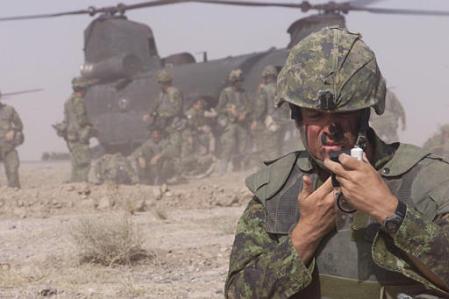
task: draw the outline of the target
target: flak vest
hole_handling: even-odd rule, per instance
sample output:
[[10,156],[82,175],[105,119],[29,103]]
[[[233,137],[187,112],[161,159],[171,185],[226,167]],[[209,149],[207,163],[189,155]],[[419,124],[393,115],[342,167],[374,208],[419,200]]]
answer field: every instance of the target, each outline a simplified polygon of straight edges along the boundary
[[[312,282],[301,294],[298,298],[308,298],[344,299],[361,298],[366,299],[377,298],[413,298],[399,296],[407,294],[419,294],[427,290],[424,286],[398,272],[390,271],[378,265],[373,259],[372,251],[374,238],[379,234],[385,234],[380,230],[380,225],[366,215],[356,212],[353,217],[352,223],[348,223],[342,228],[327,235],[321,242],[314,259],[315,264]],[[317,176],[313,171],[307,152],[302,151],[289,154],[276,161],[276,166],[267,171],[257,173],[249,177],[246,182],[248,187],[263,204],[266,209],[266,216],[265,223],[267,232],[274,235],[280,240],[288,238],[288,234],[299,220],[299,211],[297,201],[298,195],[301,189],[304,175],[311,175],[316,185]],[[430,154],[412,146],[402,144],[400,150],[408,154],[413,153],[411,158],[399,163],[398,171],[384,167],[381,171],[384,180],[399,200],[405,202],[409,208],[418,208],[414,202],[410,200],[411,190],[414,178],[421,168],[419,161]],[[398,255],[403,254],[396,248],[388,248]],[[269,186],[282,186],[278,189]]]

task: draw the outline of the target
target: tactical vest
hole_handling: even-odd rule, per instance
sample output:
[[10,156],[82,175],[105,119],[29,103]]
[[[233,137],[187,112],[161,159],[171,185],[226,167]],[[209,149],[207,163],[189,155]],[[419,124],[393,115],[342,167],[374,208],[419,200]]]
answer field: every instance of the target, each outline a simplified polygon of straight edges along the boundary
[[159,117],[166,118],[172,118],[178,116],[182,113],[182,103],[181,94],[179,90],[171,85],[165,93],[161,91],[159,95],[158,102],[157,112]]
[[[357,212],[352,223],[347,225],[337,232],[333,231],[322,240],[315,256],[315,266],[314,280],[303,292],[300,297],[305,298],[349,299],[356,298],[372,299],[385,298],[414,298],[412,297],[397,297],[401,294],[419,294],[425,292],[425,287],[399,273],[387,270],[376,264],[372,256],[372,247],[374,238],[381,234],[387,238],[389,237],[380,230],[380,224]],[[264,205],[266,209],[266,216],[265,223],[267,232],[274,235],[279,239],[288,238],[288,234],[294,227],[299,219],[299,212],[297,202],[297,198],[302,186],[302,177],[310,174],[316,184],[317,177],[309,160],[307,152],[302,151],[290,154],[268,166],[268,170],[257,173],[249,177],[246,182],[248,187]],[[422,166],[419,162],[429,154],[414,147],[402,144],[396,152],[395,157],[406,153],[409,159],[402,161],[394,158],[383,167],[380,173],[392,192],[409,207],[421,210],[410,198],[413,181]],[[400,249],[394,248],[388,249],[396,254],[401,255]],[[436,206],[430,206],[423,209],[435,209],[432,213],[436,213]]]
[[11,121],[12,121],[14,110],[12,107],[4,104],[0,104],[0,137],[3,137],[6,133],[7,132],[12,129]]
[[231,104],[235,106],[238,112],[248,112],[248,105],[249,101],[245,91],[243,90],[237,90],[231,87],[227,87],[221,92],[225,94],[226,101],[223,107],[220,107],[225,110],[219,111],[222,115],[227,117],[228,122],[233,123],[237,121],[236,116],[226,111],[226,108],[231,106]]

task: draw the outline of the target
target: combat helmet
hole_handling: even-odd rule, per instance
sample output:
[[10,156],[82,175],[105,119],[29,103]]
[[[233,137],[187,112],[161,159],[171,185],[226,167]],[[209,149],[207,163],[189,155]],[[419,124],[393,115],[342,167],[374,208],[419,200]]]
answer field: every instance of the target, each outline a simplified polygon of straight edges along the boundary
[[276,77],[278,73],[276,67],[272,65],[268,65],[263,69],[262,73],[262,77],[267,77],[271,76]]
[[239,81],[243,81],[243,73],[241,69],[235,69],[230,72],[228,77],[228,81],[232,83]]
[[171,74],[165,69],[161,69],[157,74],[157,82],[160,83],[167,83],[172,82],[173,78]]
[[384,112],[385,106],[386,84],[377,64],[374,52],[362,41],[360,34],[349,32],[345,29],[334,27],[326,27],[315,33],[311,34],[301,41],[291,50],[285,65],[279,74],[277,83],[278,99],[289,103],[292,110],[292,118],[296,119],[300,118],[299,107],[331,112],[347,112],[361,110],[363,111],[359,132],[358,145],[361,137],[366,140],[366,132],[369,128],[368,121],[370,112],[369,108],[373,107],[376,113],[380,115]]

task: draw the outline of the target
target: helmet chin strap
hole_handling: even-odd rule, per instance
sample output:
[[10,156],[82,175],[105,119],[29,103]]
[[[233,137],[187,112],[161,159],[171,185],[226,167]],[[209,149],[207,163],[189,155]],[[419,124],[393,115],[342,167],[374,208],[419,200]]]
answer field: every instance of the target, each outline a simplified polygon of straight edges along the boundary
[[369,129],[370,108],[366,108],[362,110],[361,114],[359,130],[357,138],[356,143],[355,145],[360,148],[364,151],[366,150],[368,143],[367,133]]

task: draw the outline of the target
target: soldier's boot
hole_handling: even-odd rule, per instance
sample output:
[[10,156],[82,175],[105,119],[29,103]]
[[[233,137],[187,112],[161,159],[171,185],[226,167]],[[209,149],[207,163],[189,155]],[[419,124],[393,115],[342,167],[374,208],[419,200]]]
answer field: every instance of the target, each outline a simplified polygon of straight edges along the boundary
[[18,174],[19,164],[20,164],[17,151],[14,149],[6,154],[4,160],[4,164],[6,176],[7,176],[8,186],[14,188],[20,188],[19,173]]
[[232,169],[234,172],[239,171],[242,169],[242,165],[243,163],[242,158],[234,158],[233,160],[232,158],[232,163],[233,167]]
[[72,169],[72,175],[71,182],[88,182],[88,176],[90,168],[88,163],[87,165],[78,165]]

